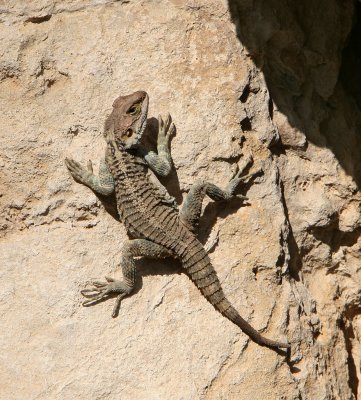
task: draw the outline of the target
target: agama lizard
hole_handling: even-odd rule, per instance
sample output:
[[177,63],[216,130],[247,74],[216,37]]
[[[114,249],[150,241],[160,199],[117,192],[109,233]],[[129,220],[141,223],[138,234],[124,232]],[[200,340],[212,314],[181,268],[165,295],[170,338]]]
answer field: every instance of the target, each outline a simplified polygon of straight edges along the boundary
[[207,300],[224,316],[235,324],[254,341],[260,345],[276,348],[289,348],[289,344],[272,340],[264,337],[241,317],[224,295],[220,282],[205,249],[195,234],[201,212],[202,202],[206,194],[214,201],[227,200],[235,196],[237,185],[246,178],[241,174],[252,160],[248,160],[223,190],[212,183],[199,182],[190,189],[180,213],[170,197],[165,195],[147,176],[148,167],[161,177],[170,174],[172,163],[170,152],[170,138],[176,129],[168,113],[164,122],[160,115],[157,148],[157,153],[146,149],[141,142],[147,122],[149,96],[142,90],[129,95],[118,97],[113,104],[113,109],[105,124],[104,135],[107,144],[105,158],[100,162],[99,177],[93,174],[91,161],[86,169],[76,161],[69,159],[64,160],[68,169],[75,180],[89,187],[94,191],[103,195],[109,195],[115,191],[118,212],[132,238],[123,248],[121,264],[123,275],[122,281],[107,277],[105,282],[96,281],[92,282],[93,287],[81,291],[88,299],[82,304],[87,305],[117,293],[113,316],[116,316],[122,299],[133,291],[137,275],[134,258],[140,256],[156,258],[173,257],[180,260],[186,273]]

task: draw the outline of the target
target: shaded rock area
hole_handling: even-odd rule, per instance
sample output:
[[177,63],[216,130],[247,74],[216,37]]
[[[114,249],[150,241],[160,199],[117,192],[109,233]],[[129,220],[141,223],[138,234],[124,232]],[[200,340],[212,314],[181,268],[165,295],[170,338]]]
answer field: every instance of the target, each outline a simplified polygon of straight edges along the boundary
[[[283,0],[122,0],[35,0],[0,2],[0,122],[0,256],[0,318],[2,330],[0,337],[0,399],[192,399],[308,399],[355,399],[361,394],[361,284],[361,218],[360,51],[361,4],[334,0],[291,2]],[[269,337],[294,343],[288,356],[256,345],[212,308],[184,274],[176,261],[137,260],[141,277],[135,294],[123,301],[118,318],[111,318],[114,298],[84,309],[80,291],[88,281],[109,275],[120,277],[119,258],[127,235],[114,210],[114,199],[97,198],[90,190],[73,182],[62,162],[67,155],[85,164],[91,158],[96,165],[105,150],[101,129],[115,97],[141,89],[150,95],[149,140],[154,146],[157,115],[170,112],[178,130],[171,147],[176,170],[162,182],[179,204],[195,180],[205,179],[224,187],[243,157],[252,151],[256,168],[262,166],[264,173],[239,190],[249,198],[247,204],[206,202],[199,235],[203,243],[219,238],[210,255],[228,297],[246,320]]]

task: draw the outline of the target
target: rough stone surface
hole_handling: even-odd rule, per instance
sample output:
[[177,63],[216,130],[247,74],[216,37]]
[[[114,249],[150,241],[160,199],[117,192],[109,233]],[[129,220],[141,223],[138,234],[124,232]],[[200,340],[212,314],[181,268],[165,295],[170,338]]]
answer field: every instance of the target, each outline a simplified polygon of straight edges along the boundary
[[[360,116],[356,86],[347,84],[353,77],[349,54],[342,51],[350,34],[357,6],[334,0],[291,2],[279,0],[250,1],[186,0],[119,1],[111,0],[34,0],[0,1],[0,105],[1,111],[0,194],[0,251],[2,262],[0,273],[0,348],[0,399],[121,399],[279,399],[356,399],[360,393],[361,285],[360,273],[361,227],[360,192],[361,175]],[[88,280],[118,273],[122,245],[127,238],[124,227],[109,213],[91,191],[73,182],[62,161],[66,155],[85,163],[89,158],[96,162],[103,153],[102,125],[115,97],[140,89],[150,94],[150,118],[170,111],[178,129],[171,146],[176,172],[163,182],[179,203],[195,179],[207,179],[221,186],[230,178],[241,156],[252,150],[256,164],[263,166],[265,172],[248,189],[249,205],[240,208],[238,203],[206,205],[200,235],[202,242],[218,235],[218,244],[210,255],[229,299],[246,319],[269,337],[294,341],[289,357],[256,345],[211,307],[173,261],[161,262],[138,260],[142,277],[135,295],[123,301],[118,319],[110,318],[114,299],[83,309],[80,291]]]

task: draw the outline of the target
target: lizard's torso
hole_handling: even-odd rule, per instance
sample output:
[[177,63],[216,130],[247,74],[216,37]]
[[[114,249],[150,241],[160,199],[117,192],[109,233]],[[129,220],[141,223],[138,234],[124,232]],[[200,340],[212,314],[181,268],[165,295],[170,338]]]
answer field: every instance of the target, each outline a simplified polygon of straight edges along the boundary
[[163,246],[172,251],[177,257],[182,258],[187,251],[188,247],[195,241],[201,245],[191,232],[180,221],[178,212],[155,184],[151,182],[147,175],[147,165],[143,158],[131,152],[118,149],[115,144],[109,143],[107,151],[106,158],[109,169],[113,176],[115,184],[115,189],[118,212],[128,232],[132,237],[146,239]]

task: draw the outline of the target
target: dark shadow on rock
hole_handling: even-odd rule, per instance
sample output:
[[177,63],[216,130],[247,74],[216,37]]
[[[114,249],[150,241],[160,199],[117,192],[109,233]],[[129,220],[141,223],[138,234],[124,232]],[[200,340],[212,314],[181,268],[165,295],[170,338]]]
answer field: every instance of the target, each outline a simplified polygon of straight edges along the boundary
[[314,227],[309,230],[316,239],[328,245],[333,253],[335,253],[339,250],[341,246],[351,247],[356,243],[360,237],[361,233],[361,228],[357,229],[351,232],[344,232],[338,229],[338,221],[329,226],[325,227]]
[[[233,199],[208,203],[203,212],[200,218],[199,224],[198,237],[200,241],[204,244],[209,236],[213,227],[215,224],[218,218],[224,219],[228,216],[237,212],[240,207],[248,206],[250,205],[246,199],[246,201],[236,197],[233,198]],[[236,193],[246,196],[248,189],[254,184],[254,180],[262,174],[264,173],[261,169],[260,171],[251,177],[247,182],[241,183],[239,188]]]
[[200,225],[199,230],[198,237],[201,243],[205,244],[218,218],[224,219],[224,218],[237,212],[241,207],[248,206],[248,203],[238,198],[234,198],[234,199],[227,201],[210,202],[205,208],[203,213],[200,219]]
[[117,208],[115,193],[109,196],[104,196],[97,193],[93,191],[93,192],[102,204],[105,209],[116,221],[120,222],[120,217]]
[[282,196],[282,201],[284,209],[285,216],[288,224],[289,232],[288,237],[289,253],[290,257],[289,266],[289,272],[291,277],[297,281],[300,281],[300,272],[302,268],[302,257],[301,252],[298,245],[293,232],[289,217],[289,213],[286,201],[284,195],[284,186],[282,181],[280,179],[280,185]]
[[[285,116],[292,127],[306,136],[307,141],[321,147],[327,147],[332,151],[347,174],[352,177],[360,189],[361,183],[361,77],[360,73],[361,61],[361,6],[360,2],[328,0],[311,1],[261,0],[229,0],[229,7],[232,19],[236,27],[238,39],[245,48],[246,53],[263,73],[272,99],[278,111]],[[252,82],[244,84],[240,100],[247,109],[247,99],[252,93]],[[272,121],[274,108],[270,107],[269,113]],[[296,143],[295,147],[305,145]],[[253,124],[250,119],[247,124]],[[293,143],[287,143],[291,148]]]
[[175,259],[170,257],[165,259],[158,260],[146,258],[138,261],[138,266],[139,266],[138,270],[140,275],[144,276],[167,275],[171,275],[180,274],[184,271],[179,261]]
[[354,358],[354,352],[355,354],[354,346],[357,339],[357,335],[355,334],[354,319],[361,315],[361,304],[349,304],[344,313],[343,318],[338,321],[344,336],[346,348],[348,355],[347,362],[349,373],[349,378],[348,383],[351,389],[355,399],[358,399],[358,391],[359,383],[358,372],[359,366],[358,360]]

